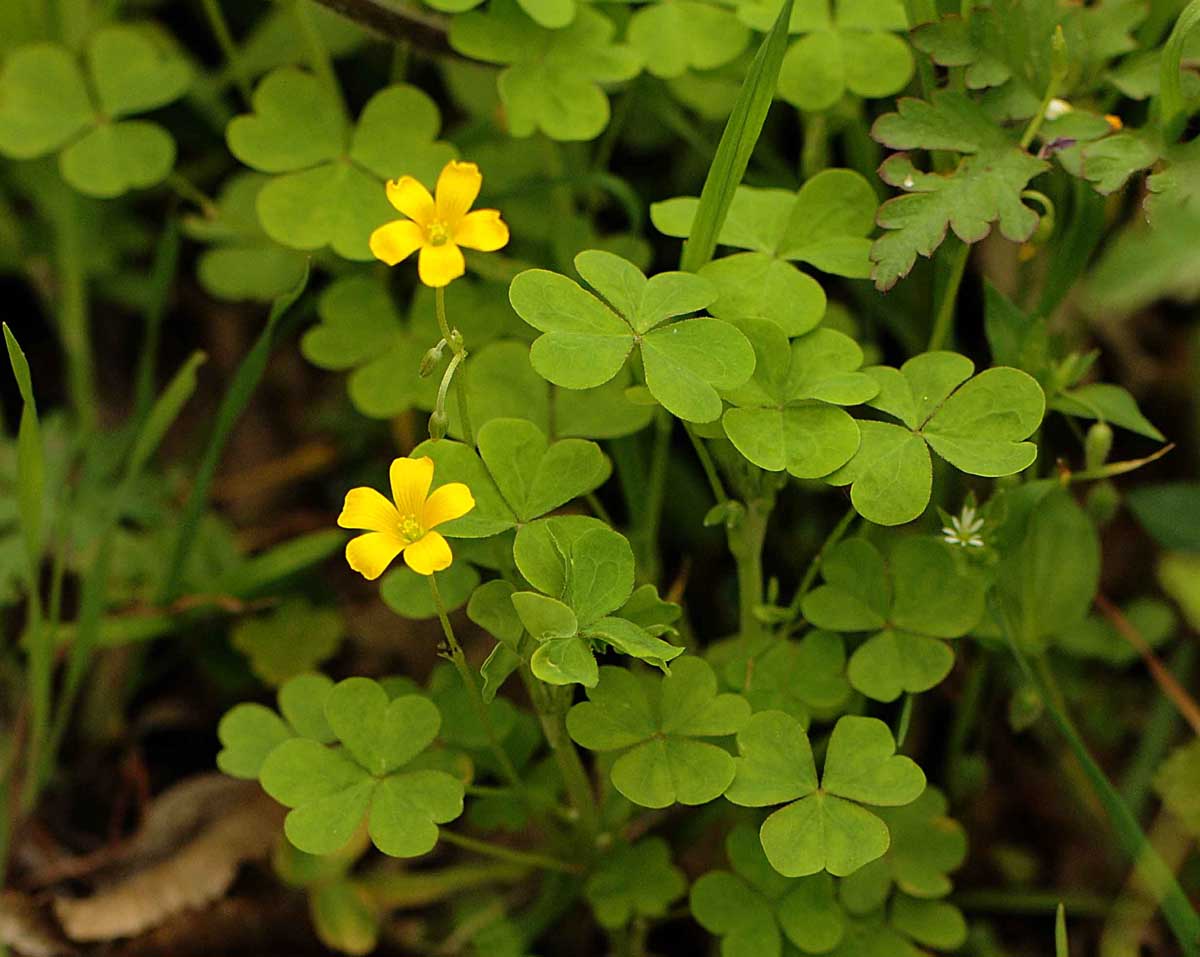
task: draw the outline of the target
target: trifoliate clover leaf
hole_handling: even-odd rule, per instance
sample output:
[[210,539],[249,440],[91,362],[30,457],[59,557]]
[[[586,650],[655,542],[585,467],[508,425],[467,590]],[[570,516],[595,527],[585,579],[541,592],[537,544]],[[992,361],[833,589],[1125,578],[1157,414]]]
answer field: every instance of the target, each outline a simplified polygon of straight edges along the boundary
[[[806,34],[788,49],[780,71],[778,88],[781,97],[803,111],[819,111],[834,107],[846,91],[868,99],[889,96],[904,89],[912,75],[915,63],[905,40],[893,34],[905,31],[908,25],[903,4],[897,0],[823,0],[795,5],[789,32]],[[738,7],[743,20],[761,31],[769,30],[780,7],[778,0],[751,0]]]
[[[336,280],[323,291],[316,308],[321,322],[307,330],[301,341],[301,351],[308,360],[320,368],[350,372],[346,386],[352,402],[360,412],[374,418],[391,418],[413,407],[433,410],[439,381],[436,375],[423,378],[418,375],[423,355],[440,339],[431,291],[423,286],[413,298],[407,322],[403,321],[385,284],[367,275],[353,275]],[[496,336],[511,315],[494,285],[464,280],[453,283],[445,292],[447,307],[467,341],[480,346]]]
[[512,306],[525,321],[543,333],[532,346],[530,359],[536,371],[551,383],[575,390],[601,386],[621,372],[635,347],[640,353],[647,387],[656,400],[677,417],[694,422],[712,422],[722,412],[718,389],[731,389],[743,384],[753,371],[754,353],[743,334],[728,323],[707,317],[670,321],[707,307],[717,296],[710,282],[688,273],[662,273],[648,280],[634,265],[616,255],[591,249],[575,257],[576,269],[607,302],[588,292],[568,277],[541,269],[526,270],[514,279],[509,289]]
[[748,655],[738,640],[719,644],[709,649],[708,660],[717,668],[725,686],[744,695],[756,711],[777,710],[787,712],[807,728],[812,717],[827,718],[838,712],[852,693],[846,677],[846,653],[842,636],[833,632],[811,628],[800,641],[789,639],[773,639],[763,649]]
[[[520,8],[540,26],[548,30],[559,30],[569,25],[575,17],[578,7],[577,0],[517,0]],[[463,13],[481,6],[483,0],[425,0],[430,7],[446,13]]]
[[886,291],[911,270],[917,255],[932,256],[950,228],[965,243],[976,243],[987,235],[993,222],[998,222],[1002,236],[1017,243],[1027,240],[1038,225],[1038,214],[1023,202],[1021,196],[1029,181],[1047,168],[1047,164],[1025,152],[985,115],[979,106],[961,93],[944,91],[935,93],[931,102],[908,98],[899,100],[899,111],[881,116],[872,127],[872,137],[894,150],[948,150],[965,154],[952,174],[926,173],[916,168],[907,153],[897,153],[885,161],[878,172],[885,181],[907,193],[889,200],[879,208],[877,222],[888,231],[876,241],[871,249],[876,287]]
[[467,614],[470,620],[493,636],[498,643],[480,668],[483,681],[482,693],[485,700],[492,700],[502,684],[533,652],[528,643],[531,639],[524,638],[524,627],[512,602],[516,587],[505,581],[497,579],[479,586],[471,595],[467,607]]
[[324,717],[324,702],[334,683],[323,675],[307,674],[292,678],[278,690],[277,699],[282,716],[259,703],[241,703],[224,715],[218,726],[218,736],[223,748],[217,757],[217,765],[225,773],[238,778],[257,779],[264,760],[277,746],[297,736],[308,738],[324,743],[333,740],[333,732]]
[[605,14],[586,6],[580,8],[571,22],[561,29],[547,29],[525,15],[513,0],[494,0],[486,12],[474,11],[453,18],[449,36],[452,47],[464,55],[487,62],[506,65],[498,77],[499,94],[505,108],[509,131],[516,137],[528,137],[539,129],[554,140],[587,141],[599,135],[608,123],[611,108],[601,85],[631,79],[642,67],[640,56],[633,48],[612,42],[617,27]]
[[952,904],[942,901],[919,899],[900,894],[893,899],[889,914],[891,927],[920,945],[947,951],[956,951],[967,941],[967,924],[960,910]]
[[90,196],[112,198],[134,189],[152,187],[166,178],[174,164],[176,149],[172,136],[158,124],[128,117],[154,110],[180,97],[191,83],[192,70],[163,34],[134,25],[109,25],[93,32],[84,51],[87,77],[74,55],[64,47],[42,42],[19,47],[8,56],[0,81],[0,153],[23,160],[58,151],[59,173],[75,189]]
[[782,957],[786,940],[789,954],[793,947],[807,954],[826,953],[838,945],[845,932],[845,920],[835,900],[833,879],[824,873],[793,879],[784,878],[773,869],[765,857],[754,829],[740,824],[726,838],[726,853],[734,871],[715,870],[702,875],[693,885],[689,902],[692,913],[703,927],[722,938],[721,951],[723,957]]
[[915,800],[926,787],[925,775],[911,759],[895,753],[895,742],[888,727],[878,719],[844,715],[833,728],[820,781],[806,731],[796,719],[778,710],[756,713],[738,733],[737,773],[725,796],[734,804],[757,807],[785,804],[766,819],[759,832],[762,846],[772,866],[784,876],[801,877],[824,871],[844,877],[883,855],[890,844],[887,825],[863,805],[902,806]]
[[619,844],[607,854],[585,884],[584,892],[596,915],[597,920],[604,928],[615,929],[623,927],[634,917],[661,918],[666,914],[670,904],[684,894],[687,886],[685,874],[671,863],[670,846],[661,837],[648,837],[633,845]]
[[948,352],[930,352],[912,358],[898,370],[888,367],[873,367],[866,370],[880,384],[880,391],[868,404],[902,421],[904,426],[874,421],[860,421],[861,444],[854,458],[824,480],[834,485],[851,485],[851,500],[857,512],[878,525],[899,525],[917,518],[925,509],[931,493],[932,471],[929,448],[963,472],[990,477],[1014,474],[1029,466],[1036,457],[1036,445],[1025,440],[1041,423],[1045,405],[1043,390],[1029,374],[1010,367],[995,367],[973,377],[974,364],[964,356]]
[[915,801],[904,807],[879,809],[876,813],[888,825],[891,841],[887,853],[840,881],[839,894],[843,906],[853,914],[865,914],[882,907],[895,887],[910,896],[925,899],[945,897],[953,888],[948,874],[960,867],[965,859],[967,847],[965,831],[958,822],[947,816],[947,802],[943,793],[931,786]]
[[701,0],[659,0],[636,11],[630,21],[627,34],[630,45],[640,53],[648,73],[661,78],[679,77],[689,70],[705,71],[715,69],[737,58],[750,42],[750,32],[731,10]]
[[[709,309],[714,316],[727,319],[760,318],[772,320],[789,336],[801,335],[818,325],[826,309],[825,293],[813,278],[797,270],[790,262],[804,262],[824,272],[851,278],[867,278],[871,273],[869,233],[873,230],[877,202],[874,190],[864,178],[851,170],[830,168],[809,179],[798,192],[739,186],[719,235],[719,244],[751,251],[715,260],[702,267],[699,274],[713,282],[720,293]],[[651,205],[651,217],[656,227],[665,234],[685,238],[689,235],[699,202],[695,197],[678,197]]]
[[519,529],[513,548],[514,559],[523,576],[541,592],[516,592],[511,599],[524,627],[538,643],[529,662],[535,675],[551,684],[581,683],[586,687],[594,687],[600,675],[593,652],[600,645],[664,668],[684,650],[657,637],[664,629],[651,630],[620,616],[619,610],[633,593],[634,559],[628,540],[600,521],[580,516],[563,516],[535,522]]
[[462,814],[464,789],[461,780],[441,770],[404,769],[433,742],[442,721],[436,705],[420,695],[404,695],[390,701],[382,686],[366,678],[350,678],[334,686],[325,699],[325,716],[343,747],[337,750],[307,738],[293,738],[274,748],[263,763],[259,777],[266,792],[291,810],[285,821],[285,833],[294,845],[309,854],[333,853],[351,839],[366,817],[368,833],[376,847],[390,856],[411,857],[428,852],[437,842],[438,826]]
[[270,238],[293,249],[314,250],[329,246],[345,259],[372,260],[367,240],[373,230],[395,216],[385,196],[383,181],[407,174],[429,183],[456,153],[451,145],[435,140],[441,123],[436,104],[419,89],[406,85],[393,85],[374,94],[351,129],[333,92],[319,78],[291,66],[268,73],[254,92],[252,113],[233,118],[225,134],[230,151],[242,162],[259,171],[277,175],[260,191],[256,203],[260,223]]
[[265,175],[244,171],[227,180],[217,197],[215,216],[192,216],[184,218],[183,229],[189,237],[209,243],[212,247],[201,253],[197,265],[197,276],[207,292],[221,299],[271,301],[296,286],[302,276],[306,261],[305,255],[274,242],[263,231],[258,221],[256,207],[257,195],[271,179]]
[[880,388],[873,378],[859,371],[864,354],[851,337],[829,329],[817,329],[790,342],[775,324],[762,320],[744,320],[738,324],[756,350],[755,376],[742,387],[724,393],[724,398],[733,405],[722,416],[723,429],[733,444],[751,463],[769,471],[783,471],[800,478],[820,478],[845,464],[859,449],[859,429],[852,417],[838,406],[859,404],[873,398]]
[[573,705],[567,716],[567,729],[575,741],[589,750],[620,753],[612,765],[611,780],[616,789],[631,801],[643,807],[660,808],[676,803],[699,805],[715,799],[725,791],[734,777],[734,760],[724,748],[703,739],[730,736],[745,724],[751,712],[746,700],[735,694],[718,694],[716,678],[710,666],[701,659],[685,657],[673,663],[670,674],[662,677],[639,676],[623,668],[602,667],[598,685],[588,690],[588,701]]
[[942,682],[953,666],[954,654],[941,638],[958,638],[975,627],[983,616],[985,586],[982,577],[941,542],[929,538],[911,537],[896,543],[887,559],[866,539],[850,539],[829,550],[821,563],[826,583],[806,595],[801,607],[805,618],[817,627],[840,631],[868,631],[875,632],[851,656],[847,672],[852,687],[875,700],[893,701],[903,693],[920,693]]
[[1173,814],[1179,818],[1193,835],[1200,835],[1200,741],[1193,741],[1175,749],[1160,767],[1154,779],[1155,788],[1162,798],[1165,806]]
[[232,629],[231,644],[249,658],[252,670],[268,684],[278,685],[299,674],[313,670],[334,653],[344,633],[344,621],[335,609],[315,607],[303,597],[287,600],[264,616],[244,618]]

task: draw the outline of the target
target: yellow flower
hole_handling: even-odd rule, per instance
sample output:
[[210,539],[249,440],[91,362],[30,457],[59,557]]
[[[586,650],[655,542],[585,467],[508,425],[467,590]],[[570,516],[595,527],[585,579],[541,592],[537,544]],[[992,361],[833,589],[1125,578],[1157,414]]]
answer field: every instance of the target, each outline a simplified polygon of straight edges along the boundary
[[376,257],[392,267],[419,249],[418,273],[422,283],[432,287],[443,287],[465,273],[465,262],[460,246],[487,252],[498,250],[507,244],[510,232],[496,209],[469,210],[481,188],[482,176],[476,164],[451,160],[441,172],[436,185],[436,201],[422,184],[409,175],[386,184],[388,200],[409,219],[389,222],[375,230],[369,240],[370,249]]
[[411,458],[395,458],[390,467],[391,502],[372,487],[359,487],[348,491],[338,522],[340,527],[368,531],[347,543],[346,556],[349,566],[369,580],[377,579],[401,552],[407,565],[418,574],[428,575],[449,567],[453,555],[445,538],[432,528],[468,513],[476,504],[469,489],[464,483],[448,483],[429,493],[435,465],[429,457]]

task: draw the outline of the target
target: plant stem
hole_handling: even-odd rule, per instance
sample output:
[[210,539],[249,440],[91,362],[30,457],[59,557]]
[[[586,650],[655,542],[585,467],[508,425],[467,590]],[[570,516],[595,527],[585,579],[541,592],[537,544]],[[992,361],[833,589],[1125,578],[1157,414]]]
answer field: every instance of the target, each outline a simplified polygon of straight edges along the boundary
[[[435,311],[440,333],[455,355],[447,372],[447,378],[453,376],[456,389],[460,419],[464,440],[468,446],[473,448],[475,444],[468,405],[467,372],[465,361],[468,355],[461,333],[456,329],[452,330],[448,324],[445,301],[445,287],[435,287]],[[439,395],[439,408],[444,400],[444,384],[443,390]]]
[[972,912],[1015,914],[1054,914],[1060,902],[1064,904],[1069,914],[1078,917],[1104,918],[1109,912],[1113,901],[1100,895],[1071,891],[1021,891],[999,890],[975,890],[956,893],[950,898],[951,902],[964,910]]
[[439,839],[453,845],[487,856],[515,864],[529,866],[571,874],[579,873],[580,869],[577,865],[540,853],[523,851],[466,836],[458,833],[442,829],[439,833]]
[[714,462],[702,439],[697,435],[690,423],[684,422],[685,430],[694,448],[717,503],[722,505],[729,498]]
[[600,816],[593,787],[579,754],[566,728],[564,703],[556,690],[533,676],[527,664],[521,664],[521,675],[538,715],[545,736],[553,754],[570,801],[578,816],[579,822],[591,847],[600,829]]
[[97,419],[97,400],[93,366],[89,322],[86,269],[83,257],[83,239],[80,227],[78,201],[73,190],[65,189],[57,208],[55,243],[59,288],[58,329],[68,365],[68,388],[78,420],[80,433],[87,435],[95,430]]
[[478,719],[488,739],[490,748],[504,776],[527,804],[532,806],[522,781],[509,755],[502,747],[488,708],[482,697],[479,686],[456,637],[436,580],[436,574],[429,574],[428,579],[432,596],[447,644],[448,656],[459,674]]
[[801,161],[801,174],[803,180],[810,179],[829,165],[828,128],[828,116],[822,112],[811,113],[807,112],[803,114],[803,140]]
[[794,620],[798,617],[802,600],[811,588],[816,578],[822,559],[828,550],[838,543],[844,536],[857,516],[855,509],[850,507],[834,527],[811,560],[803,578],[789,606],[789,619]]
[[763,584],[762,555],[769,516],[774,504],[774,496],[752,498],[746,504],[746,511],[738,523],[727,531],[728,545],[736,563],[739,601],[739,633],[744,647],[752,649],[756,638],[761,634],[761,626],[757,612],[763,601]]
[[654,441],[646,485],[646,495],[636,538],[642,577],[650,581],[656,581],[658,576],[658,541],[665,495],[670,452],[671,437],[674,418],[661,408],[656,414],[654,425]]
[[[375,905],[382,909],[393,910],[423,907],[457,895],[469,889],[492,884],[508,884],[520,881],[529,874],[529,865],[505,862],[494,864],[474,864],[458,865],[416,873],[378,868],[354,880],[354,884],[368,894]],[[452,832],[442,831],[441,837]]]
[[958,294],[969,256],[970,246],[956,239],[949,241],[958,244],[950,253],[949,273],[939,302],[934,324],[926,351],[937,351],[949,344],[953,327],[953,321]]
[[232,34],[218,0],[202,0],[202,5],[210,26],[234,77],[236,84],[245,103],[249,106],[251,99],[251,85]]

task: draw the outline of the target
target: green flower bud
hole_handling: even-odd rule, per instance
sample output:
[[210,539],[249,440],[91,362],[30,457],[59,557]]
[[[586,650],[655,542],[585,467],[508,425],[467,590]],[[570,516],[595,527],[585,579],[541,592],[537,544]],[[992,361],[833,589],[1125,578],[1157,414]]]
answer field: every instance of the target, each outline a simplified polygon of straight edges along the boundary
[[1101,468],[1107,460],[1113,444],[1113,431],[1106,422],[1100,421],[1095,423],[1089,428],[1085,441],[1085,465],[1088,470],[1093,470]]

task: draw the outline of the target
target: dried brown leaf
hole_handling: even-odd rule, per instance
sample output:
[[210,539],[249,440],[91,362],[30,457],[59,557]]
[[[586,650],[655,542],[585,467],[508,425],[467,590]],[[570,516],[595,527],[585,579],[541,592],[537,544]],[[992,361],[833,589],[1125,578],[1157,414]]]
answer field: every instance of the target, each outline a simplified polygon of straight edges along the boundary
[[15,891],[0,891],[0,947],[6,946],[21,957],[65,957],[75,952],[72,947],[61,938],[42,909],[28,896]]

